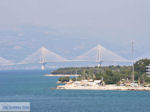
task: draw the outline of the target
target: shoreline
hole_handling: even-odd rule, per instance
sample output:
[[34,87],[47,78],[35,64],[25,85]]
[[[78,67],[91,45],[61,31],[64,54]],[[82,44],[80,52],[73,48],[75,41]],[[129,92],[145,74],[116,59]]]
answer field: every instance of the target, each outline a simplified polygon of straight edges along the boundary
[[59,76],[80,76],[80,75],[68,74],[45,74],[44,76],[52,77]]
[[56,90],[57,89],[66,90],[110,90],[125,91],[150,91],[150,87],[146,87],[140,86],[136,87],[126,86],[120,86],[112,85],[98,86],[77,86],[69,85],[65,84],[67,85],[63,85],[57,86]]

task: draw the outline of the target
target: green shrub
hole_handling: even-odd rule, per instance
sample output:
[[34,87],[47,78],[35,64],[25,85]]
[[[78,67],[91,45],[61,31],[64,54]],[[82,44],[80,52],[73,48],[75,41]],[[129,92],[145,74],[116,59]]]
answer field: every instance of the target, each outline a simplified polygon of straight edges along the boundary
[[69,82],[70,78],[67,76],[62,76],[64,77],[60,77],[59,80],[61,82]]

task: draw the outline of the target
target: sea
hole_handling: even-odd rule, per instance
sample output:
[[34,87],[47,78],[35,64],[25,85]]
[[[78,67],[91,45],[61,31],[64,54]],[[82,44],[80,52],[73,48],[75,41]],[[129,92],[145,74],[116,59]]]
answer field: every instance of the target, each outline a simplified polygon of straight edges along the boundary
[[56,90],[52,88],[56,88],[57,84],[58,77],[47,77],[43,75],[51,72],[51,70],[42,71],[38,70],[21,70],[19,71],[0,71],[0,102],[30,102],[31,104],[31,112],[150,112],[150,91],[113,91],[91,90]]

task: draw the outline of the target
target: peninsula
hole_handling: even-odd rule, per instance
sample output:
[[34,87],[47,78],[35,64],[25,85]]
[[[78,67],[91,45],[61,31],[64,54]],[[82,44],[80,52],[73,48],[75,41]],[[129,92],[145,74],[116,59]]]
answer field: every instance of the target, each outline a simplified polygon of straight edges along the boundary
[[135,72],[134,82],[132,79],[132,67],[130,66],[114,66],[88,67],[80,67],[72,68],[74,67],[68,68],[61,68],[53,72],[56,73],[61,73],[66,74],[64,73],[71,74],[80,74],[79,76],[71,77],[73,78],[68,77],[64,77],[64,76],[59,78],[59,82],[67,83],[64,85],[60,85],[55,89],[63,89],[82,90],[126,90],[145,91],[150,91],[150,78],[146,73],[146,65],[147,67],[150,63],[150,60],[146,59],[144,59],[137,61],[134,65],[135,69],[134,74]]

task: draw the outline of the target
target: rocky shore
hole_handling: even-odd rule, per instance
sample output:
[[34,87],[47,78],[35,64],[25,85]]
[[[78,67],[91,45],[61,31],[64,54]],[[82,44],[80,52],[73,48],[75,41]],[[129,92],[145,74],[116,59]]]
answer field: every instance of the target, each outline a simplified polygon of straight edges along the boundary
[[52,77],[57,76],[80,76],[80,75],[68,74],[46,74],[43,76],[48,76]]
[[128,91],[150,91],[150,87],[138,86],[138,87],[124,86],[111,85],[97,86],[99,85],[91,86],[80,86],[82,85],[78,86],[73,84],[67,84],[65,85],[56,86],[58,87],[55,89],[60,89],[73,90],[113,90]]

